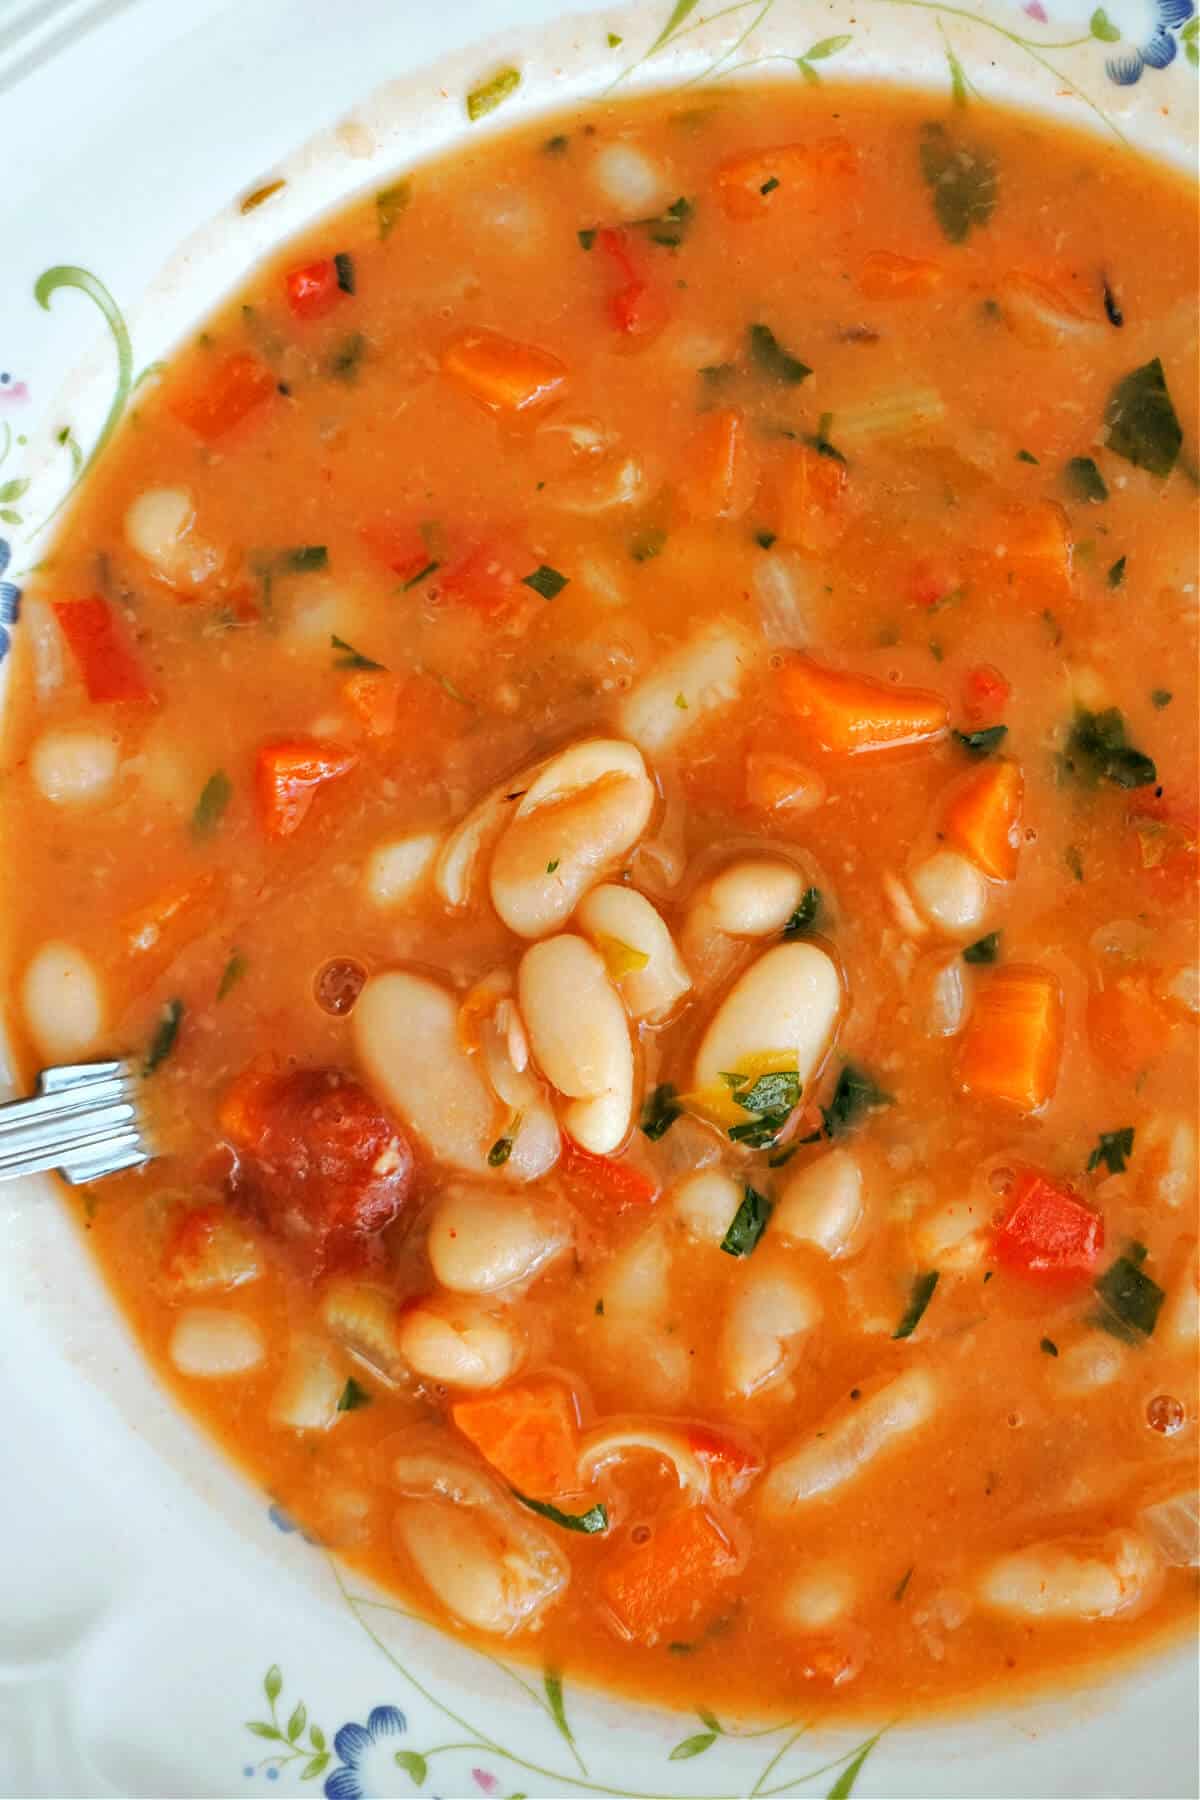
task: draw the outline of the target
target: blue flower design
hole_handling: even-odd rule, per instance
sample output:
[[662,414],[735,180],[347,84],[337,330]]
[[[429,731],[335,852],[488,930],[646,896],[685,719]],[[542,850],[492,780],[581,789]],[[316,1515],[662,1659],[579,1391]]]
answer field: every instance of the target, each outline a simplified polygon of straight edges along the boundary
[[391,1767],[392,1759],[389,1745],[385,1760],[379,1761],[370,1754],[387,1739],[404,1733],[407,1727],[404,1714],[393,1706],[378,1706],[371,1711],[365,1726],[353,1721],[347,1722],[335,1735],[333,1747],[341,1765],[327,1777],[324,1787],[325,1800],[371,1800],[377,1790],[372,1776],[377,1772],[382,1775]]
[[[1154,0],[1154,25],[1149,37],[1139,46],[1124,49],[1106,60],[1106,72],[1115,85],[1130,86],[1139,81],[1144,69],[1165,69],[1174,61],[1178,53],[1177,33],[1182,32],[1196,14],[1195,0]],[[1189,42],[1188,50],[1191,57],[1193,46]]]
[[321,1548],[321,1540],[300,1527],[278,1502],[273,1502],[268,1508],[268,1517],[273,1525],[282,1533],[286,1535],[298,1532],[305,1543]]
[[[0,663],[6,657],[11,646],[11,628],[19,618],[21,590],[12,582],[0,578]],[[4,576],[11,559],[11,549],[7,540],[0,538],[0,577]]]

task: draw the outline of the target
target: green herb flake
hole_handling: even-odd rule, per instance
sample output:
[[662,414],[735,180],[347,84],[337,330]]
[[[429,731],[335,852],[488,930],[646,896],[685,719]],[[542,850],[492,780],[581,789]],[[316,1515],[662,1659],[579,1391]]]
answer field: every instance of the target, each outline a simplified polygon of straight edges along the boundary
[[338,290],[349,295],[354,295],[356,291],[356,275],[353,257],[349,252],[337,252],[333,257]]
[[997,961],[1001,934],[998,930],[987,934],[966,947],[962,952],[962,960],[969,964],[992,964]]
[[1107,447],[1115,454],[1156,476],[1165,477],[1172,472],[1182,447],[1183,434],[1169,394],[1161,360],[1156,358],[1119,380],[1111,392],[1104,414]]
[[216,992],[216,999],[219,1003],[224,1000],[232,989],[243,978],[248,966],[247,960],[241,952],[235,950],[230,956],[221,975]]
[[1067,461],[1063,473],[1063,481],[1069,496],[1080,504],[1097,504],[1105,502],[1109,496],[1109,490],[1095,461],[1092,457],[1076,456]]
[[1095,1172],[1103,1163],[1112,1175],[1125,1172],[1128,1160],[1132,1153],[1135,1136],[1135,1127],[1125,1127],[1112,1132],[1101,1132],[1096,1146],[1089,1155],[1086,1166],[1087,1172]]
[[761,322],[749,326],[748,339],[751,357],[763,374],[773,381],[788,385],[798,385],[812,373],[810,368],[780,345],[771,329]]
[[407,593],[423,582],[441,566],[437,560],[432,560],[410,578],[403,582],[401,586],[401,591]]
[[564,153],[568,147],[569,140],[567,135],[559,133],[554,135],[545,141],[542,147],[545,153],[555,155]]
[[640,1120],[640,1129],[647,1138],[655,1142],[662,1138],[683,1111],[678,1102],[677,1089],[667,1082],[655,1087],[644,1104]]
[[893,1602],[898,1603],[902,1601],[906,1592],[915,1569],[915,1565],[910,1565],[901,1578],[893,1592],[892,1596]]
[[1034,466],[1039,466],[1039,459],[1026,449],[1022,448],[1016,454],[1016,460]]
[[170,1055],[176,1043],[185,1009],[183,1001],[177,997],[165,1004],[151,1040],[143,1066],[143,1076],[151,1076]]
[[816,886],[810,886],[804,892],[796,908],[784,927],[782,935],[786,939],[805,935],[814,929],[821,913],[822,901],[821,891]]
[[350,384],[356,381],[361,363],[367,351],[367,340],[361,332],[355,332],[345,337],[332,353],[327,364],[328,373],[334,379]]
[[1042,1352],[1052,1357],[1057,1358],[1059,1354],[1058,1348],[1054,1341],[1048,1337],[1043,1337],[1040,1341],[1040,1348]]
[[746,1184],[742,1200],[721,1242],[721,1250],[734,1257],[746,1257],[752,1253],[765,1230],[773,1209],[770,1199],[752,1187]]
[[781,184],[778,177],[772,175],[760,188],[760,194],[765,197],[778,188]]
[[800,1079],[797,1070],[785,1070],[761,1075],[745,1093],[740,1092],[741,1080],[734,1097],[738,1106],[749,1112],[763,1114],[784,1110],[790,1112],[799,1101],[801,1089]]
[[410,203],[412,194],[410,181],[404,179],[375,194],[375,209],[380,241],[387,239],[400,217]]
[[513,1140],[511,1136],[502,1136],[493,1143],[488,1152],[487,1161],[489,1167],[496,1168],[504,1166],[510,1158],[513,1147]]
[[933,1270],[916,1276],[913,1282],[909,1303],[905,1312],[892,1336],[894,1341],[908,1338],[913,1334],[931,1301],[939,1279],[939,1271]]
[[292,548],[282,553],[279,562],[281,569],[291,573],[309,573],[324,571],[328,565],[328,551],[325,545],[305,545]]
[[1123,554],[1109,567],[1106,578],[1108,587],[1114,590],[1121,588],[1124,584],[1127,559]]
[[755,532],[755,541],[758,546],[765,550],[771,549],[777,541],[777,534],[766,529]]
[[577,231],[577,239],[581,248],[585,251],[590,251],[593,247],[597,234],[597,228],[585,228]]
[[636,533],[631,541],[630,552],[633,559],[639,563],[652,560],[661,554],[667,542],[667,532],[660,528],[648,528]]
[[997,164],[993,157],[952,137],[940,123],[929,123],[923,127],[919,153],[921,173],[932,195],[936,217],[945,236],[953,243],[965,242],[972,229],[980,229],[990,221],[996,207],[998,179]]
[[191,827],[194,836],[202,838],[212,835],[226,810],[233,793],[233,786],[227,774],[222,770],[217,770],[209,777],[202,790],[192,816]]
[[348,1377],[337,1402],[336,1411],[342,1413],[356,1411],[372,1403],[373,1395],[353,1378]]
[[829,1108],[822,1108],[825,1135],[831,1138],[846,1134],[858,1126],[869,1111],[894,1104],[894,1097],[880,1088],[869,1074],[856,1066],[848,1063],[842,1068]]
[[724,384],[737,373],[736,363],[728,362],[700,366],[697,372],[706,383],[712,386],[718,386]]
[[569,579],[550,566],[541,564],[532,573],[522,578],[522,584],[532,589],[548,601],[553,600],[568,585]]
[[1081,853],[1076,845],[1067,845],[1064,854],[1064,860],[1068,869],[1076,881],[1082,883],[1084,879],[1084,872]]
[[1151,693],[1151,702],[1156,709],[1161,710],[1170,704],[1173,698],[1172,691],[1156,687]]
[[596,1301],[593,1311],[595,1316],[603,1317],[605,1312],[604,1301],[602,1297]]
[[1143,1245],[1132,1243],[1094,1283],[1094,1290],[1102,1303],[1102,1309],[1092,1316],[1092,1322],[1127,1342],[1139,1343],[1152,1334],[1165,1296],[1161,1288],[1141,1267],[1147,1253]]
[[385,665],[368,657],[348,642],[335,635],[331,635],[330,641],[331,647],[342,653],[334,659],[334,667],[366,671],[381,671],[385,669]]
[[565,1530],[590,1535],[604,1533],[608,1528],[608,1514],[604,1503],[598,1502],[582,1514],[568,1514],[549,1503],[538,1501],[526,1496],[513,1487],[512,1492],[517,1501],[534,1513]]
[[509,66],[500,70],[488,80],[470,91],[466,97],[466,109],[469,120],[474,122],[493,111],[515,92],[521,81],[521,72],[514,67]]
[[546,868],[547,874],[552,874],[559,868],[560,858],[555,858],[547,863]]
[[990,755],[997,749],[1006,737],[1008,728],[1003,724],[966,733],[955,730],[951,733],[956,742],[972,756],[981,757]]
[[1126,790],[1154,784],[1157,779],[1156,767],[1152,759],[1127,743],[1124,717],[1115,706],[1096,713],[1081,709],[1076,714],[1067,743],[1063,761],[1067,771],[1085,782],[1094,783],[1102,780]]

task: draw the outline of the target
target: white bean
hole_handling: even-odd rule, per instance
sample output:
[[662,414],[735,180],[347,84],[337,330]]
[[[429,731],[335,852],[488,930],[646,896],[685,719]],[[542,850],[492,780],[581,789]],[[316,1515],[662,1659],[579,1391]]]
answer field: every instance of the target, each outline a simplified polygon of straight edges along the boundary
[[[616,449],[594,466],[566,476],[552,483],[546,493],[547,501],[559,509],[583,516],[594,516],[616,508],[631,505],[641,497],[646,478],[643,460],[637,456]],[[604,603],[613,604],[611,598]]]
[[245,1373],[259,1364],[265,1356],[265,1344],[255,1322],[241,1314],[211,1308],[193,1307],[182,1313],[174,1325],[169,1344],[169,1355],[175,1367],[183,1374],[194,1378],[221,1379]]
[[931,922],[949,936],[966,937],[978,931],[986,913],[989,895],[986,879],[967,858],[954,851],[937,851],[917,865],[910,873],[909,882],[916,904]]
[[660,1023],[690,989],[691,983],[665,921],[647,898],[633,889],[608,882],[590,890],[577,910],[577,922],[604,958],[609,973],[634,1019]]
[[713,625],[666,657],[655,673],[637,686],[627,697],[621,709],[621,729],[645,750],[656,752],[670,747],[715,709],[735,700],[757,657],[757,647],[747,635],[727,624]]
[[597,951],[581,937],[563,935],[534,944],[524,955],[519,972],[519,1000],[534,1057],[550,1083],[572,1101],[563,1116],[567,1131],[586,1149],[601,1155],[616,1151],[628,1135],[633,1107],[634,1055],[625,1012]]
[[1100,1620],[1146,1606],[1160,1587],[1163,1573],[1160,1559],[1146,1537],[1129,1530],[1117,1530],[1092,1543],[1044,1542],[995,1558],[979,1580],[980,1601],[1000,1613],[1021,1618],[1057,1621]]
[[923,1266],[961,1269],[973,1266],[983,1258],[987,1248],[986,1230],[996,1200],[993,1194],[990,1206],[973,1191],[935,1205],[917,1217],[913,1225],[912,1238],[917,1259]]
[[1200,1246],[1193,1245],[1174,1283],[1169,1291],[1160,1333],[1163,1343],[1173,1351],[1194,1349],[1200,1338]]
[[880,1455],[897,1448],[934,1417],[940,1398],[938,1386],[930,1371],[913,1366],[867,1398],[843,1407],[824,1421],[821,1431],[785,1452],[768,1473],[762,1491],[767,1510],[778,1513],[830,1493],[862,1473]]
[[917,912],[907,888],[891,871],[886,871],[881,879],[885,897],[898,927],[907,938],[918,940],[928,934],[928,926]]
[[1187,1015],[1194,1019],[1200,1014],[1200,965],[1193,962],[1179,966],[1174,972],[1168,972],[1160,988],[1163,997],[1176,1005]]
[[364,893],[373,905],[384,910],[392,909],[410,898],[421,884],[438,852],[440,840],[437,834],[425,833],[379,843],[369,855],[364,866],[362,879]]
[[118,765],[118,741],[114,736],[85,728],[47,730],[35,742],[30,753],[30,768],[34,781],[45,798],[58,806],[79,806],[93,803],[104,797],[114,784]]
[[470,1390],[487,1389],[500,1385],[516,1372],[522,1359],[522,1346],[513,1325],[466,1301],[414,1305],[402,1314],[397,1329],[397,1352],[415,1375],[427,1381]]
[[1149,1190],[1155,1201],[1173,1210],[1186,1206],[1194,1206],[1197,1188],[1197,1128],[1194,1119],[1181,1115],[1159,1114],[1139,1134],[1139,1154],[1143,1164],[1142,1185]]
[[360,1360],[386,1381],[393,1384],[402,1379],[406,1363],[401,1353],[397,1307],[391,1294],[363,1282],[345,1279],[337,1281],[327,1288],[322,1298],[320,1311],[323,1324],[342,1347]]
[[546,1197],[494,1187],[483,1188],[460,1185],[449,1189],[438,1202],[429,1229],[428,1251],[434,1274],[444,1287],[462,1294],[489,1294],[529,1280],[571,1244],[569,1220],[557,1204]]
[[621,219],[638,220],[662,210],[670,201],[669,178],[665,170],[643,150],[627,141],[617,140],[601,147],[592,158],[589,173],[592,181]]
[[671,1203],[676,1215],[691,1235],[699,1241],[720,1246],[743,1198],[743,1185],[717,1169],[704,1169],[687,1176],[671,1194]]
[[215,548],[194,534],[195,511],[191,494],[185,489],[162,488],[146,490],[131,503],[125,515],[124,532],[126,543],[147,562],[158,577],[174,587],[199,587],[216,572],[222,560]]
[[25,972],[22,985],[22,1001],[26,1022],[41,1055],[50,1063],[80,1059],[95,1048],[104,1025],[105,1003],[98,974],[85,954],[73,945],[56,941],[42,945],[34,955]]
[[610,1258],[604,1268],[602,1282],[605,1319],[646,1325],[661,1317],[668,1305],[671,1256],[666,1237],[657,1223]]
[[689,905],[681,933],[681,949],[696,982],[704,988],[712,985],[728,972],[737,958],[741,940],[780,933],[799,905],[807,884],[795,865],[778,857],[744,858],[728,866],[696,892]]
[[618,739],[579,742],[549,761],[529,784],[493,851],[490,879],[491,900],[503,922],[520,936],[537,939],[559,928],[572,913],[588,888],[612,869],[644,833],[654,809],[655,792],[637,747]]
[[512,1121],[505,1129],[511,1146],[500,1173],[508,1178],[523,1181],[537,1181],[556,1164],[561,1153],[561,1135],[545,1089],[529,1067],[529,1049],[525,1027],[514,1001],[504,996],[480,1028],[480,1047],[483,1064],[490,1084],[498,1099],[509,1108]]
[[821,1303],[806,1280],[787,1271],[749,1269],[739,1284],[727,1315],[721,1341],[721,1362],[726,1392],[746,1398],[784,1379],[798,1363],[802,1339],[821,1318]]
[[844,1565],[826,1562],[810,1565],[788,1580],[781,1595],[779,1611],[784,1623],[802,1631],[818,1631],[828,1628],[850,1612],[857,1596],[857,1582],[853,1571]]
[[469,812],[448,835],[438,857],[434,872],[435,887],[445,904],[456,910],[468,905],[479,874],[479,867],[484,855],[506,822],[513,802],[505,800],[505,792],[514,792],[521,786],[521,777],[516,777],[513,784],[495,789]]
[[793,1054],[801,1085],[805,1087],[831,1046],[842,1002],[841,978],[829,955],[812,943],[798,942],[779,944],[761,955],[737,981],[719,1008],[700,1043],[695,1066],[695,1086],[702,1089],[719,1085],[722,1072],[740,1071],[748,1060],[768,1052]]
[[324,1431],[337,1421],[338,1402],[345,1388],[345,1373],[343,1365],[331,1346],[321,1338],[305,1337],[293,1343],[283,1377],[272,1398],[269,1415],[272,1424],[282,1428],[300,1431]]
[[956,952],[952,957],[928,961],[917,970],[923,1027],[927,1036],[946,1037],[955,1035],[963,1028],[969,1008],[969,973],[964,967],[960,955]]
[[493,1101],[473,1061],[460,1047],[457,1032],[457,1008],[451,994],[430,978],[405,971],[395,971],[372,977],[363,988],[351,1018],[356,1053],[370,1084],[425,1142],[436,1159],[469,1173],[487,1173],[487,1152],[494,1140],[495,1112]]
[[863,1174],[859,1163],[850,1150],[835,1147],[787,1179],[771,1221],[770,1232],[789,1242],[811,1242],[833,1260],[849,1255],[860,1241],[865,1215]]
[[1061,1393],[1074,1398],[1082,1398],[1096,1390],[1110,1385],[1120,1377],[1126,1364],[1127,1354],[1122,1345],[1092,1330],[1072,1344],[1063,1347],[1047,1372],[1052,1385]]

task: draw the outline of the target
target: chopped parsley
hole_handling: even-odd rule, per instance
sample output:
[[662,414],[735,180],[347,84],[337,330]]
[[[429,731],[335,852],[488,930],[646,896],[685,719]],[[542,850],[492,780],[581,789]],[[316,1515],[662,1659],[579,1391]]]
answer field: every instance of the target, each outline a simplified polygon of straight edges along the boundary
[[653,1089],[644,1104],[640,1120],[640,1129],[650,1141],[657,1141],[662,1138],[670,1127],[681,1115],[683,1110],[678,1101],[677,1090],[670,1083],[661,1083]]
[[1016,460],[1035,466],[1039,466],[1039,459],[1026,449],[1022,448],[1016,454]]
[[1118,381],[1112,391],[1105,410],[1106,444],[1112,452],[1160,477],[1170,475],[1182,448],[1183,434],[1169,394],[1161,360],[1155,358]]
[[356,275],[353,257],[348,252],[339,252],[333,257],[338,289],[349,295],[354,295],[356,291]]
[[[801,1087],[798,1072],[793,1069],[760,1075],[746,1093],[735,1091],[734,1098],[737,1105],[747,1111],[760,1114],[781,1110],[791,1111],[799,1101]],[[735,1077],[739,1089],[746,1078]]]
[[185,1009],[182,999],[174,998],[165,1004],[151,1040],[143,1066],[143,1076],[151,1076],[171,1054],[176,1043]]
[[939,1271],[933,1270],[918,1275],[914,1278],[908,1306],[892,1336],[894,1341],[908,1338],[915,1330],[930,1303],[939,1280]]
[[915,1569],[915,1565],[910,1565],[901,1578],[893,1592],[892,1598],[895,1603],[902,1602]]
[[1062,762],[1067,772],[1092,784],[1102,780],[1122,788],[1131,789],[1153,784],[1158,778],[1153,760],[1127,743],[1123,715],[1115,706],[1096,713],[1081,709],[1076,713]]
[[966,947],[962,952],[963,961],[969,964],[993,964],[997,961],[1001,934],[998,930],[987,934]]
[[375,206],[379,238],[384,241],[390,234],[401,214],[407,207],[411,199],[411,183],[406,180],[401,180],[375,194]]
[[1048,1337],[1043,1337],[1040,1341],[1040,1348],[1042,1352],[1052,1357],[1057,1358],[1059,1354],[1058,1348],[1054,1341]]
[[502,1167],[508,1161],[513,1149],[513,1138],[509,1136],[502,1136],[493,1143],[488,1152],[487,1159],[488,1166],[494,1168]]
[[530,574],[522,578],[522,584],[532,589],[548,601],[554,599],[568,584],[569,578],[547,565],[541,564]]
[[821,890],[814,886],[810,886],[804,891],[799,903],[783,929],[783,938],[788,939],[807,934],[814,929],[820,915],[822,904]]
[[191,827],[193,835],[199,838],[207,837],[215,830],[226,810],[233,793],[233,785],[224,770],[217,770],[209,778],[202,790],[192,816]]
[[216,992],[216,1001],[223,1001],[231,990],[244,975],[248,966],[247,960],[241,952],[235,950],[230,956],[222,973]]
[[812,373],[811,369],[781,345],[769,327],[761,323],[755,323],[748,328],[748,340],[751,357],[762,373],[775,382],[790,385],[799,384]]
[[1141,1342],[1153,1332],[1165,1296],[1163,1291],[1142,1267],[1148,1253],[1144,1245],[1134,1241],[1094,1283],[1094,1290],[1102,1303],[1100,1310],[1092,1316],[1092,1322],[1127,1342]]
[[1063,479],[1069,495],[1079,503],[1098,504],[1108,500],[1109,490],[1095,461],[1091,457],[1078,456],[1070,459],[1064,468]]
[[347,335],[331,354],[327,367],[329,375],[334,379],[350,384],[357,379],[360,365],[367,351],[367,340],[360,331]]
[[1106,578],[1108,587],[1114,590],[1118,589],[1124,584],[1127,558],[1123,554],[1109,567]]
[[577,231],[577,239],[581,248],[585,251],[590,251],[593,247],[597,234],[597,228],[584,228]]
[[502,104],[521,84],[521,72],[514,67],[509,66],[501,69],[488,80],[470,91],[466,98],[466,108],[469,121],[474,122]]
[[524,1495],[513,1487],[512,1492],[515,1499],[528,1509],[565,1530],[591,1535],[606,1532],[609,1523],[607,1510],[603,1502],[598,1502],[582,1514],[569,1514],[546,1502],[538,1501]]
[[345,640],[335,635],[331,635],[330,642],[332,648],[342,653],[334,658],[334,667],[364,671],[384,671],[385,665],[367,656]]
[[1171,703],[1173,696],[1171,691],[1156,687],[1151,693],[1151,701],[1155,708],[1161,710]]
[[559,133],[552,136],[544,142],[542,147],[545,152],[551,154],[562,154],[568,147],[569,140],[567,135]]
[[997,163],[991,156],[952,137],[940,123],[929,123],[923,126],[919,152],[921,173],[931,192],[936,218],[946,238],[953,243],[965,242],[972,229],[979,229],[988,223],[994,211],[997,198]]
[[1067,846],[1064,852],[1064,861],[1075,880],[1082,883],[1084,879],[1084,872],[1081,853],[1076,845],[1072,844]]
[[546,868],[547,874],[553,874],[559,868],[560,858],[554,858],[547,863]]
[[989,755],[998,748],[1006,737],[1008,728],[1006,725],[998,725],[969,732],[953,731],[952,736],[971,756],[981,757]]
[[328,554],[327,547],[323,545],[305,545],[292,548],[282,553],[279,559],[279,567],[285,573],[305,573],[318,572],[326,569],[328,565]]
[[1103,1163],[1111,1174],[1123,1173],[1133,1149],[1135,1131],[1134,1127],[1125,1127],[1112,1132],[1101,1132],[1096,1146],[1089,1155],[1086,1167],[1089,1173],[1095,1171]]
[[1106,316],[1110,324],[1115,328],[1121,328],[1124,324],[1124,315],[1113,289],[1106,277],[1103,282],[1103,300]]
[[734,1257],[745,1257],[752,1253],[765,1230],[773,1209],[772,1204],[766,1196],[746,1184],[742,1200],[721,1242],[721,1250]]
[[431,560],[411,577],[403,582],[401,588],[401,592],[409,592],[425,580],[441,566],[437,560]]
[[659,216],[637,221],[637,226],[646,231],[652,242],[668,247],[677,247],[682,242],[694,212],[694,204],[681,195]]
[[340,1413],[356,1411],[372,1403],[373,1395],[357,1382],[353,1377],[348,1377],[337,1402],[336,1411]]
[[777,534],[766,529],[755,532],[755,541],[758,546],[765,550],[771,549],[777,540]]
[[636,533],[631,541],[630,553],[634,561],[641,562],[651,560],[660,555],[667,542],[667,532],[660,528],[646,528]]
[[849,1062],[841,1071],[829,1107],[821,1109],[825,1135],[831,1138],[846,1134],[860,1125],[866,1113],[877,1108],[894,1104],[894,1097],[880,1088],[869,1074]]
[[765,197],[778,188],[781,184],[778,177],[772,175],[765,183],[760,186],[760,194]]

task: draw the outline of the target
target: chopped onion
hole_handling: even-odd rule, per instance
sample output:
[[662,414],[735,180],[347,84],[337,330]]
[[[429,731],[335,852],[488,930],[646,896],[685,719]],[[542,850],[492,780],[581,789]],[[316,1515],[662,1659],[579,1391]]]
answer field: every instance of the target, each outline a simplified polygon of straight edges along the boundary
[[756,558],[752,581],[763,634],[769,643],[786,648],[803,648],[812,640],[811,615],[815,585],[810,569],[797,554],[773,551]]
[[332,1347],[321,1339],[305,1338],[294,1344],[284,1376],[272,1399],[270,1415],[272,1424],[297,1431],[324,1431],[338,1418],[338,1403],[345,1386],[345,1374]]
[[169,1348],[170,1359],[181,1373],[198,1378],[219,1379],[248,1372],[264,1359],[265,1348],[260,1331],[253,1321],[242,1314],[209,1308],[193,1307],[181,1314],[172,1333]]
[[952,1036],[961,1030],[966,1017],[968,1005],[968,987],[966,973],[959,957],[955,956],[936,965],[929,980],[924,1016],[924,1026],[927,1036]]
[[1193,1490],[1175,1496],[1168,1500],[1143,1509],[1139,1516],[1139,1522],[1169,1565],[1175,1567],[1200,1567],[1200,1492]]

